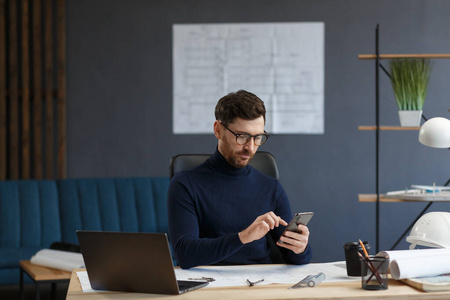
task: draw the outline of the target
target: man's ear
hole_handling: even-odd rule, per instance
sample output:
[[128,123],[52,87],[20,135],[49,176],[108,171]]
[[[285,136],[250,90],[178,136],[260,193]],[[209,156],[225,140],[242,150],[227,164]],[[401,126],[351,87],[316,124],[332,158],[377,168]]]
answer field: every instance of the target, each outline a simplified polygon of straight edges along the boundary
[[220,128],[221,126],[220,122],[216,120],[214,123],[213,130],[214,128],[214,133],[216,137],[216,138],[220,140],[221,138],[221,132]]

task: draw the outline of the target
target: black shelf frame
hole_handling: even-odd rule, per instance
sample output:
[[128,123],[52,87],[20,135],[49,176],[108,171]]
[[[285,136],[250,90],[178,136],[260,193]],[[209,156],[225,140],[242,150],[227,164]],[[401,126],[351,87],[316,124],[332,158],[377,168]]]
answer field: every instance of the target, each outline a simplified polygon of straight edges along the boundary
[[[375,140],[376,148],[376,158],[375,156],[376,164],[376,185],[375,183],[376,195],[376,240],[375,244],[376,252],[377,254],[379,252],[380,232],[380,92],[379,94],[380,86],[380,67],[389,78],[390,76],[389,72],[384,67],[381,63],[381,58],[379,50],[379,24],[377,24],[375,32],[375,101],[376,141]],[[390,250],[394,250],[396,247],[411,229],[417,221],[429,208],[434,202],[430,201],[426,206],[393,245]],[[450,183],[450,179],[443,185],[447,187]],[[422,113],[422,117],[425,122],[427,119]]]

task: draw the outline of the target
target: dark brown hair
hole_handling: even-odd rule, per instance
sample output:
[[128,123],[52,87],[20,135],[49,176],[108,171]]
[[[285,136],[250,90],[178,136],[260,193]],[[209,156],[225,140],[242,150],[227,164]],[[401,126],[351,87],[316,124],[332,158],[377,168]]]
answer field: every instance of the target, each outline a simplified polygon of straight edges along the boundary
[[258,97],[252,93],[248,92],[244,90],[240,90],[229,94],[221,98],[218,102],[215,109],[215,114],[216,120],[220,121],[226,126],[234,121],[235,118],[241,118],[245,120],[253,120],[263,116],[265,123],[266,108],[265,110],[264,102]]

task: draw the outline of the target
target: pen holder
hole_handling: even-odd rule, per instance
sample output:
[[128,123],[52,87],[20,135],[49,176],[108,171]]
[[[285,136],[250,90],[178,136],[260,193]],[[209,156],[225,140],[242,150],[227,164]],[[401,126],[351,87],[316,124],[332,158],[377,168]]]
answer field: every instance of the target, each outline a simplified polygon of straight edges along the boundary
[[360,259],[361,263],[361,268],[362,288],[368,290],[384,290],[388,289],[388,278],[389,258],[383,257],[370,256],[369,258],[364,257]]
[[[358,252],[362,254],[363,254],[363,251],[361,245],[357,242],[349,242],[344,245],[345,252],[345,256],[347,273],[348,276],[361,276],[361,264]],[[366,241],[363,242],[363,243],[368,252],[369,248],[370,250],[370,244]]]

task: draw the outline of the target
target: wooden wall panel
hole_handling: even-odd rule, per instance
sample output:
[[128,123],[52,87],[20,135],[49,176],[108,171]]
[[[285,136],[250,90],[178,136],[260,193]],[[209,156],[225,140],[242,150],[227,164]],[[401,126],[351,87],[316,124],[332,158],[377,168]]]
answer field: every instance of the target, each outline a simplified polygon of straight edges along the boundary
[[29,179],[31,174],[30,173],[30,68],[29,45],[29,0],[22,0],[22,5],[21,9],[22,13],[21,19],[22,19],[21,35],[22,49],[22,89],[21,87],[22,95],[21,118],[22,122],[21,139],[22,161],[21,165],[22,169],[21,179]]
[[66,39],[65,34],[66,30],[65,25],[65,0],[58,0],[57,11],[57,70],[58,74],[57,88],[58,118],[57,122],[58,130],[58,154],[57,159],[58,173],[58,177],[66,177],[66,102]]
[[9,65],[8,73],[9,81],[9,140],[8,164],[11,179],[19,179],[19,80],[18,47],[18,34],[17,1],[11,0],[9,2]]
[[7,69],[6,60],[6,14],[6,4],[5,0],[0,0],[0,179],[5,179],[7,176],[7,124],[6,117],[7,119],[6,88],[7,90],[6,81],[6,67]]
[[52,16],[52,4],[49,0],[45,2],[44,38],[45,42],[44,47],[44,57],[45,65],[44,69],[45,87],[45,148],[45,154],[46,178],[50,179],[54,173],[53,165],[54,157],[54,148],[53,138],[54,134],[53,129],[54,125],[53,114],[53,64],[53,53],[52,18],[48,16]]
[[42,104],[41,100],[42,96],[42,50],[41,46],[42,42],[42,32],[41,25],[42,19],[41,15],[42,11],[41,5],[42,7],[41,1],[34,1],[33,6],[33,27],[32,31],[33,41],[33,108],[32,116],[33,120],[33,158],[32,162],[33,178],[38,179],[42,179],[44,175],[43,164],[43,132],[42,128],[43,124],[42,119]]
[[30,178],[41,179],[66,178],[66,104],[65,9],[65,0],[0,0],[0,180],[9,179],[26,179]]

